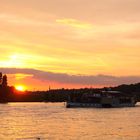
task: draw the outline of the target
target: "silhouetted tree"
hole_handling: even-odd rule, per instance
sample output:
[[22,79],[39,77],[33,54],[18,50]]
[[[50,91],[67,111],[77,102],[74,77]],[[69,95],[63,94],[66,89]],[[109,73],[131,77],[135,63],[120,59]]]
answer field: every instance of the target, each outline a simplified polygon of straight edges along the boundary
[[5,75],[3,76],[2,85],[3,87],[7,87],[8,83],[7,85],[7,76]]
[[8,97],[9,93],[8,90],[9,88],[7,84],[7,77],[5,74],[2,78],[2,83],[0,89],[0,101],[1,103],[6,102],[8,101]]

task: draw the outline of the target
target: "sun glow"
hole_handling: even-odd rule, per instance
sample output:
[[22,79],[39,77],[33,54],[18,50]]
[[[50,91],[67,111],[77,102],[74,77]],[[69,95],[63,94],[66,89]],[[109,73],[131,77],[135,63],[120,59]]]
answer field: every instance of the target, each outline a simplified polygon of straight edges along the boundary
[[26,87],[22,85],[19,85],[15,86],[16,90],[21,91],[25,91],[26,89]]

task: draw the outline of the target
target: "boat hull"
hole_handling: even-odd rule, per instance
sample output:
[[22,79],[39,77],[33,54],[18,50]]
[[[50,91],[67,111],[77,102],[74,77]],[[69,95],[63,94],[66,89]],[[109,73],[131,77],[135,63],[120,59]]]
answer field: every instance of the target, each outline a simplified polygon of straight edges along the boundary
[[80,103],[76,102],[67,102],[66,105],[67,108],[79,108],[77,107],[86,108],[94,108],[92,107],[99,108],[110,108],[125,107],[135,107],[135,103],[130,103],[116,104],[106,104],[92,103],[82,103],[78,102]]

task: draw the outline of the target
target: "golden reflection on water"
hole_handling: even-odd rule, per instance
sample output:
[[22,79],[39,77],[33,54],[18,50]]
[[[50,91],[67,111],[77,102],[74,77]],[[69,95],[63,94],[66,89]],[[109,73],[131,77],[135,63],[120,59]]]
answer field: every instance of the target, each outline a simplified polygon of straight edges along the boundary
[[0,133],[0,139],[5,140],[36,140],[40,138],[40,140],[79,140],[140,140],[140,103],[137,107],[127,108],[104,109],[88,108],[81,108],[69,109],[65,108],[64,103],[11,103],[7,104],[0,104]]

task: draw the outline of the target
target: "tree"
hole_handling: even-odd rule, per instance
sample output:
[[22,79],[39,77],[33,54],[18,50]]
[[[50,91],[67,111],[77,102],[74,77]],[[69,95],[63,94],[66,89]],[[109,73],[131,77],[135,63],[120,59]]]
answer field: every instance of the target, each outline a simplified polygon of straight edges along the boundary
[[3,87],[7,87],[8,83],[7,85],[7,76],[5,75],[3,76],[2,85]]

